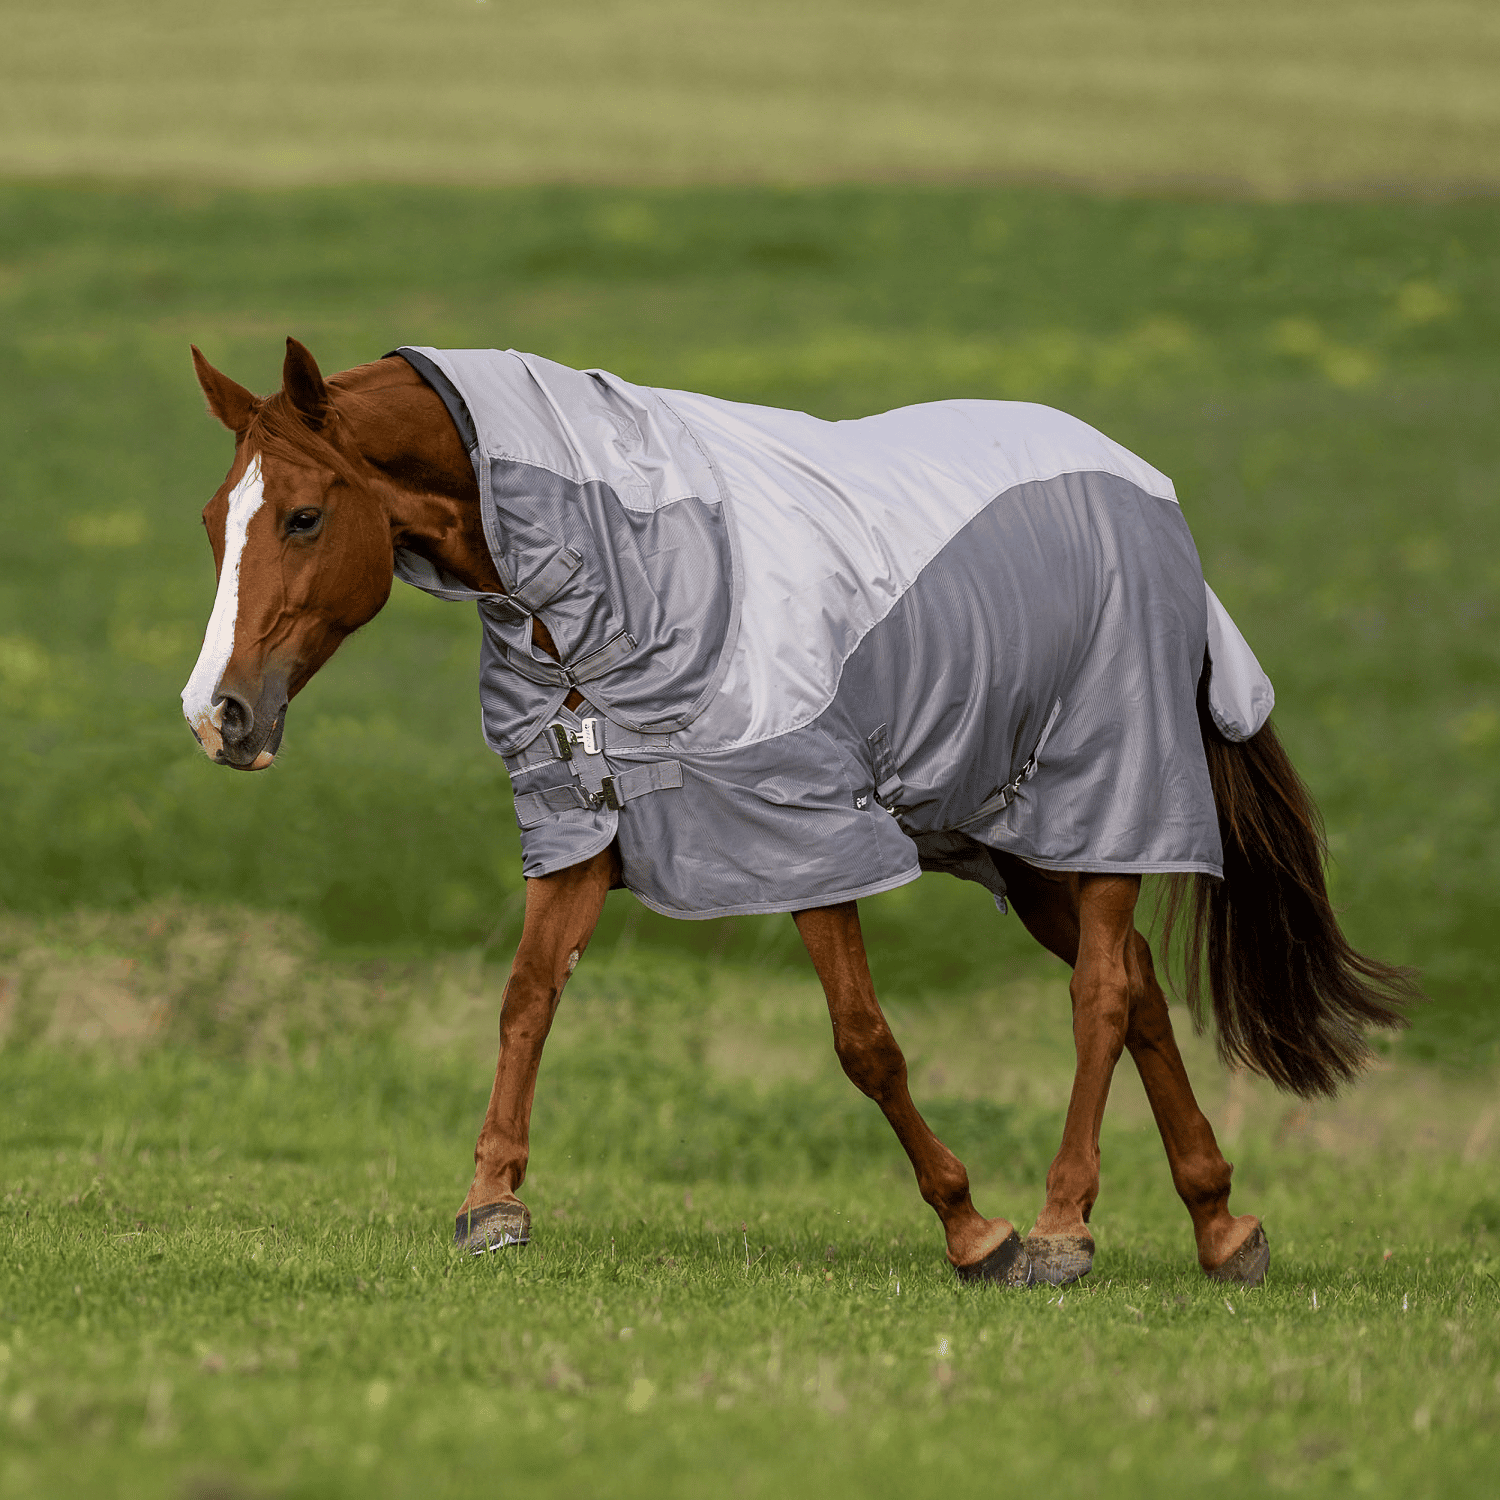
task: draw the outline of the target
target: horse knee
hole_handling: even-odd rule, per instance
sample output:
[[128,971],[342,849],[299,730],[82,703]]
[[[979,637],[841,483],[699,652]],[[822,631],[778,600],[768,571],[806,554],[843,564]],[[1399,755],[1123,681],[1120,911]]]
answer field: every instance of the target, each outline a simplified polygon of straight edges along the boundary
[[884,1027],[864,1030],[840,1026],[835,1033],[835,1050],[846,1076],[866,1095],[878,1100],[886,1096],[895,1085],[904,1080],[906,1072],[904,1057],[892,1034]]

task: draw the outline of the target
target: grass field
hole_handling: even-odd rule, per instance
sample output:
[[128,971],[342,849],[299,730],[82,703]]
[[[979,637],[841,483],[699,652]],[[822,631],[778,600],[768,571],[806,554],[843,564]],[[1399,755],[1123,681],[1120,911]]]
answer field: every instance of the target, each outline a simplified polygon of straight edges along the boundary
[[[1500,1442],[1500,1144],[1494,1073],[1455,1081],[1409,1063],[1380,1072],[1345,1104],[1304,1111],[1241,1079],[1227,1087],[1198,1047],[1191,1057],[1238,1166],[1237,1199],[1268,1218],[1277,1257],[1264,1289],[1228,1292],[1201,1279],[1138,1084],[1122,1074],[1108,1124],[1095,1275],[1065,1294],[960,1288],[941,1262],[941,1238],[884,1123],[838,1074],[816,985],[658,955],[592,953],[571,986],[543,1069],[530,1197],[537,1237],[525,1254],[456,1259],[440,1235],[467,1181],[462,1147],[482,1106],[499,971],[468,955],[398,964],[328,963],[294,921],[160,903],[135,918],[0,922],[0,962],[18,966],[0,1122],[0,1497],[56,1494],[87,1474],[93,1495],[463,1495],[495,1485],[540,1495],[988,1495],[998,1481],[1067,1496],[1259,1495],[1478,1496],[1489,1492]],[[933,1122],[969,1161],[981,1205],[1022,1218],[1037,1208],[1068,1082],[1065,972],[892,1008]]]
[[[1236,13],[1169,1],[1048,6],[631,3],[191,6],[172,0],[135,8],[7,6],[0,62],[0,923],[0,1500],[61,1493],[211,1497],[474,1494],[968,1496],[1019,1486],[1066,1496],[1489,1495],[1500,1463],[1500,673],[1500,220],[1493,8],[1472,3],[1267,5]],[[1220,1070],[1202,1041],[1188,1063],[1237,1171],[1236,1206],[1266,1216],[1276,1256],[1264,1289],[1226,1294],[1202,1281],[1139,1085],[1122,1071],[1106,1125],[1097,1271],[1063,1296],[959,1288],[889,1130],[836,1070],[822,1006],[787,918],[671,925],[617,894],[561,1011],[537,1096],[528,1252],[470,1262],[445,1245],[491,1074],[498,993],[520,920],[518,846],[503,774],[477,733],[474,617],[404,589],[297,701],[276,771],[233,778],[202,760],[177,712],[213,593],[198,511],[229,464],[228,438],[203,414],[186,343],[259,390],[274,387],[287,332],[339,369],[406,342],[520,347],[638,379],[845,416],[952,394],[1044,400],[1078,412],[1174,476],[1210,578],[1276,680],[1279,728],[1328,815],[1334,891],[1358,944],[1422,968],[1434,1000],[1344,1102],[1307,1109]],[[976,889],[934,877],[863,906],[874,966],[925,1111],[970,1167],[981,1208],[1026,1222],[1039,1205],[1071,1078],[1065,975]]]
[[[1425,969],[1437,1001],[1414,1035],[1427,1055],[1495,1057],[1489,996],[1497,975],[1497,657],[1500,338],[1495,205],[1216,204],[969,188],[645,191],[349,189],[217,194],[14,186],[0,190],[5,352],[0,367],[0,465],[9,540],[0,565],[0,790],[10,834],[0,898],[13,911],[126,908],[162,894],[290,909],[344,947],[505,947],[517,923],[518,848],[501,769],[477,735],[473,615],[403,589],[293,707],[283,765],[265,778],[225,777],[201,759],[174,709],[211,604],[212,575],[197,512],[229,464],[229,440],[204,414],[184,348],[190,339],[258,389],[276,384],[282,335],[296,331],[335,369],[407,342],[514,345],[635,378],[844,415],[953,393],[1046,399],[1084,415],[1175,477],[1209,575],[1277,682],[1279,725],[1329,817],[1336,891],[1356,939]],[[973,985],[1030,958],[1030,943],[975,890],[934,879],[871,904],[878,973],[895,996]],[[789,923],[667,924],[615,897],[603,934],[772,965],[799,961]]]
[[[0,902],[0,1193],[0,1496],[51,1494],[85,1468],[98,1494],[432,1494],[514,1482],[540,1494],[981,1493],[1001,1478],[1069,1495],[1225,1492],[1480,1494],[1499,1454],[1496,928],[1497,315],[1494,205],[1230,204],[976,188],[191,191],[39,186],[0,189],[0,481],[8,543],[0,563]],[[1299,1112],[1193,1058],[1239,1171],[1238,1202],[1268,1217],[1278,1258],[1265,1290],[1227,1298],[1200,1280],[1138,1088],[1121,1078],[1109,1126],[1096,1276],[1062,1299],[960,1291],[885,1126],[838,1076],[789,921],[669,925],[615,896],[543,1068],[530,1196],[541,1231],[526,1256],[455,1262],[443,1243],[487,1086],[498,984],[519,917],[517,851],[502,778],[475,725],[473,618],[404,590],[295,705],[283,765],[266,778],[228,778],[200,759],[176,713],[213,587],[196,513],[229,459],[190,379],[188,338],[243,380],[269,388],[287,330],[338,368],[408,340],[524,346],[640,379],[845,414],[951,393],[1048,399],[1087,416],[1175,476],[1210,575],[1277,680],[1281,730],[1329,814],[1336,891],[1357,941],[1425,968],[1435,1002],[1345,1107]],[[984,1205],[1024,1220],[1036,1207],[1069,1082],[1063,975],[977,892],[937,877],[866,905],[874,963],[936,1126],[969,1161]]]

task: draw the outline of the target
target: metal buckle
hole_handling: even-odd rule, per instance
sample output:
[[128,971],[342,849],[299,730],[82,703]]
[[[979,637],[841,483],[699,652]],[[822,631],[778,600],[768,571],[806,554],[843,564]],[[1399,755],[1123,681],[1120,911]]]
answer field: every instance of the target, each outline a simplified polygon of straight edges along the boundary
[[591,756],[601,754],[603,750],[600,722],[597,718],[589,717],[581,721],[581,732],[572,730],[559,721],[547,726],[560,759],[570,762],[573,758],[573,746],[581,745],[585,753]]
[[619,810],[621,806],[615,787],[615,778],[611,776],[604,776],[601,782],[601,791],[604,804],[611,810]]

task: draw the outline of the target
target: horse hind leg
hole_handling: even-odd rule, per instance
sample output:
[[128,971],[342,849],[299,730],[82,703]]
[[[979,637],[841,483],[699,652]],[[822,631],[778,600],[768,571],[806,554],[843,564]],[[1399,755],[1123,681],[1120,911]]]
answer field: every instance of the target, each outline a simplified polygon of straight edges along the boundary
[[1095,1245],[1087,1224],[1100,1186],[1100,1129],[1113,1073],[1126,1042],[1131,1004],[1131,975],[1127,956],[1140,880],[1133,876],[1083,875],[1052,881],[1029,872],[1031,880],[1022,880],[1016,903],[1029,929],[1048,946],[1073,963],[1074,975],[1070,985],[1076,1064],[1061,1146],[1048,1172],[1046,1201],[1026,1242],[1037,1279],[1065,1286],[1091,1271]]
[[1211,1279],[1255,1286],[1263,1280],[1270,1258],[1269,1243],[1259,1219],[1252,1215],[1234,1216],[1228,1208],[1232,1167],[1222,1155],[1210,1125],[1196,1101],[1174,1037],[1165,997],[1155,975],[1149,944],[1138,931],[1132,937],[1128,959],[1132,975],[1132,1002],[1126,1041],[1153,1110],[1177,1191],[1192,1218],[1200,1265]]
[[848,1078],[881,1108],[912,1163],[923,1198],[938,1215],[944,1228],[948,1258],[961,1280],[1025,1286],[1032,1278],[1028,1257],[1016,1228],[1006,1219],[984,1219],[973,1206],[966,1168],[929,1128],[910,1098],[905,1061],[878,1003],[869,971],[854,902],[795,913],[795,921],[825,990],[837,1053]]
[[[1259,1221],[1252,1216],[1235,1217],[1227,1211],[1231,1167],[1220,1153],[1211,1127],[1196,1103],[1172,1030],[1165,997],[1155,976],[1149,945],[1133,925],[1125,948],[1126,986],[1129,1008],[1125,1042],[1140,1075],[1160,1131],[1177,1190],[1192,1218],[1201,1266],[1211,1278],[1254,1285],[1263,1277],[1269,1258],[1269,1247]],[[1007,854],[993,854],[1016,910],[1029,931],[1045,947],[1075,969],[1079,961],[1081,924],[1081,877],[1040,871]],[[1060,1232],[1044,1222],[1046,1209],[1026,1242],[1037,1279],[1059,1284],[1079,1278],[1091,1268],[1094,1245],[1086,1227]]]

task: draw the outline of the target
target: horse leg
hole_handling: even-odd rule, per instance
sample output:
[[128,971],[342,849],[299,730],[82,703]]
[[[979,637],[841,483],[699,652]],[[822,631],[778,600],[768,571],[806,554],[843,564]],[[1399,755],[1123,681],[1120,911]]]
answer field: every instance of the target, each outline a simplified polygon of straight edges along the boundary
[[837,1054],[847,1076],[864,1093],[878,1103],[912,1163],[923,1198],[937,1212],[945,1232],[948,1259],[962,1279],[1024,1285],[1031,1279],[1027,1256],[1015,1227],[1005,1219],[984,1219],[973,1206],[966,1168],[931,1132],[910,1097],[905,1059],[891,1032],[876,998],[861,934],[855,902],[797,912],[793,917],[825,990]]
[[1076,1058],[1075,1075],[1059,1151],[1048,1172],[1046,1202],[1026,1242],[1038,1279],[1064,1285],[1091,1270],[1095,1244],[1086,1225],[1099,1190],[1099,1134],[1113,1072],[1126,1041],[1132,1001],[1128,955],[1139,877],[1084,874],[1069,879],[1076,913],[1076,955],[1070,988]]
[[[1199,1109],[1173,1036],[1166,1000],[1156,979],[1149,944],[1138,931],[1132,933],[1127,953],[1131,1007],[1125,1042],[1139,1073],[1160,1131],[1176,1187],[1192,1217],[1201,1266],[1213,1278],[1257,1284],[1264,1274],[1270,1251],[1257,1218],[1230,1215],[1227,1208],[1231,1168],[1220,1152],[1210,1124]],[[1015,908],[1034,938],[1071,966],[1077,963],[1080,927],[1077,877],[1046,874],[1010,856],[997,854],[995,859]],[[1034,1235],[1027,1243],[1039,1279],[1065,1280],[1069,1271],[1083,1275],[1092,1259],[1070,1254],[1065,1245],[1052,1255]]]
[[476,1254],[529,1240],[530,1215],[515,1194],[525,1177],[529,1155],[529,1121],[542,1051],[564,987],[592,935],[607,894],[618,874],[618,859],[613,846],[581,864],[527,882],[523,930],[503,996],[497,1070],[485,1119],[475,1147],[476,1172],[456,1221],[455,1244]]
[[1126,1043],[1137,1066],[1162,1138],[1176,1188],[1191,1216],[1201,1268],[1213,1279],[1259,1285],[1269,1264],[1269,1243],[1255,1215],[1233,1216],[1228,1208],[1232,1167],[1221,1154],[1212,1129],[1197,1103],[1175,1041],[1165,998],[1155,975],[1149,945],[1137,931],[1131,943],[1132,1003]]

